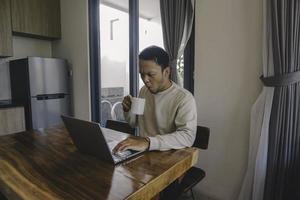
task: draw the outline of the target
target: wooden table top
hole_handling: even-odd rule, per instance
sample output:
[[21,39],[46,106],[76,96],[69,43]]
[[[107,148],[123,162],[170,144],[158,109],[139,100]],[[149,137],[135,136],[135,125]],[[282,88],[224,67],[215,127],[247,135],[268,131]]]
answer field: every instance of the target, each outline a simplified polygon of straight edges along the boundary
[[155,151],[151,152],[147,152],[138,157],[116,166],[91,156],[79,153],[73,144],[65,128],[59,127],[55,127],[42,132],[36,131],[28,131],[0,137],[0,191],[9,199],[28,199],[33,200],[64,199],[149,199],[154,196],[179,177],[198,161],[198,150],[195,148],[190,148],[161,152]]

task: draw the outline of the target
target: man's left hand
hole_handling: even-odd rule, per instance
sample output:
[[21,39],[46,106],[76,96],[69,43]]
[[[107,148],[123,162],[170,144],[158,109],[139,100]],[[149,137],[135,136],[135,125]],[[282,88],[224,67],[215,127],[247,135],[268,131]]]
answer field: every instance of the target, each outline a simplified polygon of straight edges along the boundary
[[143,151],[148,149],[150,144],[149,139],[142,137],[133,137],[131,136],[117,144],[114,148],[113,151],[113,153],[118,153],[116,152],[124,151],[129,149],[139,151]]

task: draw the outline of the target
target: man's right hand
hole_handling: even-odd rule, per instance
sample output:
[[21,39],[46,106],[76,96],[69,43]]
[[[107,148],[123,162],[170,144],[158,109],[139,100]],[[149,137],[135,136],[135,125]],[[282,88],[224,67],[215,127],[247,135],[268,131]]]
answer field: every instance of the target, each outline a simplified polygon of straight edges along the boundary
[[128,112],[131,108],[131,100],[132,96],[130,95],[126,95],[128,96],[125,96],[122,103],[123,109],[124,112]]

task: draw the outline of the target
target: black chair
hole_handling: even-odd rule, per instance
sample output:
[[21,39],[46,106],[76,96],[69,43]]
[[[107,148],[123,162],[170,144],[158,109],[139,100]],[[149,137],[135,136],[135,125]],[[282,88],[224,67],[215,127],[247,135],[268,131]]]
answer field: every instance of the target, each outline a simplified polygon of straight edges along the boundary
[[[192,167],[186,172],[181,182],[180,183],[181,192],[184,193],[191,191],[192,197],[194,200],[195,198],[194,197],[193,190],[192,190],[194,186],[200,182],[205,176],[205,171],[200,168],[196,167]],[[197,127],[196,138],[194,142],[193,147],[196,147],[202,149],[207,149],[208,147],[209,137],[210,133],[210,129],[206,127],[198,126]]]
[[127,133],[133,135],[135,135],[135,128],[132,128],[127,122],[112,120],[107,120],[106,122],[106,126],[104,127],[111,129],[122,132]]

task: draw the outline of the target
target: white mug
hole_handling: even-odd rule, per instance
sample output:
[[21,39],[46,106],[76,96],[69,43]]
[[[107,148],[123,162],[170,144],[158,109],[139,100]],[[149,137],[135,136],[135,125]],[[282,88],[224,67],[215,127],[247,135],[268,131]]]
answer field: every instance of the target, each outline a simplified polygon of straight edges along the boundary
[[145,103],[145,99],[141,98],[133,97],[131,99],[131,112],[134,114],[139,115],[143,115],[144,111]]

